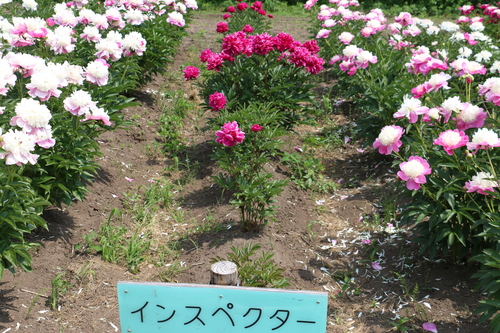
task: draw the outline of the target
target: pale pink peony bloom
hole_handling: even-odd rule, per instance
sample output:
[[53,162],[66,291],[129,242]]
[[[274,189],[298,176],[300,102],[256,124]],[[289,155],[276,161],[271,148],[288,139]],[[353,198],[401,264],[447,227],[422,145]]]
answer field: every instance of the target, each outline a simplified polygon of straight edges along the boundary
[[399,166],[401,170],[397,174],[399,178],[407,182],[406,187],[410,190],[418,190],[422,184],[426,183],[426,179],[425,175],[431,174],[432,170],[426,160],[420,157],[416,156],[411,156],[407,162],[402,162]]
[[321,10],[318,14],[318,20],[323,21],[325,21],[331,18],[333,14],[328,8]]
[[51,47],[49,48],[57,54],[70,53],[75,49],[75,45],[76,39],[72,37],[74,32],[71,27],[64,26],[60,26],[55,29],[53,33],[47,36],[46,44]]
[[64,7],[58,7],[57,5],[53,8],[55,8],[55,13],[52,19],[57,25],[69,27],[73,28],[74,27],[78,24],[78,19],[74,14],[72,10],[65,9]]
[[97,59],[88,64],[83,74],[86,80],[92,83],[96,84],[100,86],[106,85],[108,81],[109,71],[108,69],[110,66],[105,60],[101,59]]
[[55,145],[56,141],[52,136],[52,129],[50,125],[48,125],[42,128],[38,128],[33,134],[35,137],[35,141],[37,145],[43,148],[47,149],[52,147]]
[[500,140],[497,133],[490,129],[484,128],[480,128],[474,134],[471,141],[467,143],[467,149],[471,150],[475,150],[475,152],[480,149],[487,149],[493,147],[500,147]]
[[21,127],[23,131],[30,134],[34,132],[38,128],[42,128],[48,126],[49,122],[52,117],[50,110],[45,105],[41,104],[36,100],[32,99],[23,98],[15,107],[15,111],[16,115],[10,119],[10,125],[15,126]]
[[486,99],[486,101],[491,102],[496,105],[500,107],[500,78],[498,77],[491,77],[493,78],[488,78],[483,84],[479,84],[479,95],[484,95]]
[[408,118],[410,123],[415,123],[418,119],[418,115],[426,114],[428,112],[429,108],[421,105],[421,101],[415,98],[406,95],[404,98],[403,103],[400,108],[397,112],[393,114],[393,117],[399,119],[404,118]]
[[12,87],[15,85],[17,78],[12,67],[9,63],[7,59],[3,58],[0,58],[0,95],[6,95],[9,89],[7,86],[11,86]]
[[83,25],[87,25],[93,22],[94,18],[96,14],[95,12],[89,9],[83,8],[79,11],[78,15],[78,19],[79,23]]
[[71,65],[66,60],[63,64],[65,68],[66,78],[66,79],[69,85],[70,84],[82,85],[84,81],[83,74],[83,67],[82,67],[78,65]]
[[143,23],[144,21],[144,16],[141,10],[137,9],[129,9],[124,15],[124,17],[127,23],[131,25],[139,25]]
[[83,121],[81,122],[92,120],[98,120],[103,122],[103,124],[109,126],[113,124],[110,122],[110,118],[106,111],[102,108],[97,107],[95,106],[91,106],[90,108],[90,112],[85,114],[85,119],[80,120]]
[[5,165],[16,165],[20,166],[27,163],[36,164],[39,155],[30,153],[35,149],[36,141],[36,136],[27,133],[22,131],[10,129],[7,133],[3,134],[0,138],[0,147],[7,153],[0,153],[0,158],[5,158]]
[[377,56],[374,55],[370,52],[364,50],[357,54],[354,62],[355,62],[356,67],[364,69],[368,67],[369,63],[375,64],[378,60]]
[[494,191],[494,188],[498,187],[498,183],[490,173],[480,172],[473,176],[471,181],[465,183],[465,188],[467,189],[467,193],[477,192],[484,195],[488,195],[489,193],[487,191],[491,192]]
[[390,155],[393,151],[398,153],[400,146],[401,148],[402,143],[400,139],[404,132],[403,128],[396,126],[393,125],[389,126],[385,126],[381,131],[378,137],[373,144],[373,148],[378,148],[380,154]]
[[174,11],[168,14],[167,23],[169,23],[173,25],[178,25],[176,26],[182,27],[185,25],[185,21],[182,14]]
[[466,59],[457,59],[451,63],[450,66],[455,69],[457,76],[462,77],[460,76],[469,75],[480,74],[485,75],[487,70],[483,65],[475,61],[470,61]]
[[438,91],[440,88],[445,89],[451,89],[448,85],[448,81],[451,77],[451,75],[441,72],[440,73],[431,75],[430,79],[426,82],[424,84],[426,93],[427,92]]
[[195,10],[199,9],[198,8],[197,1],[195,0],[184,0],[184,2],[187,8]]
[[338,38],[340,42],[347,45],[348,44],[353,40],[355,36],[352,33],[345,31],[340,34],[339,34]]
[[328,37],[331,32],[331,30],[327,29],[323,29],[319,30],[316,36],[317,39],[322,38],[328,38]]
[[325,20],[321,26],[325,28],[330,28],[336,25],[337,25],[337,21],[336,21],[332,19],[327,19],[329,20]]
[[106,16],[101,14],[96,14],[93,19],[93,23],[95,27],[101,30],[105,30],[109,28],[109,24],[108,20]]
[[363,50],[359,48],[355,45],[349,45],[345,47],[343,51],[343,55],[348,59],[351,59],[358,55],[359,53],[363,51]]
[[441,106],[440,113],[443,115],[444,119],[444,123],[448,122],[451,115],[454,111],[458,112],[461,110],[462,106],[462,102],[460,101],[460,97],[456,96],[448,98],[441,103]]
[[74,115],[79,116],[89,113],[91,108],[97,105],[97,102],[92,101],[92,97],[87,91],[80,90],[75,91],[69,96],[64,100],[63,104],[65,109]]
[[80,34],[80,37],[90,42],[96,42],[100,41],[102,37],[101,36],[100,31],[97,27],[93,26],[88,26],[86,27],[85,27],[82,34]]
[[462,103],[461,105],[460,112],[456,116],[456,123],[457,129],[462,130],[466,130],[472,128],[480,128],[484,125],[487,114],[483,109],[469,103]]
[[23,8],[25,8],[27,10],[36,11],[37,9],[37,5],[38,5],[36,1],[34,0],[23,0],[22,3]]
[[94,55],[98,58],[106,60],[116,61],[121,58],[123,52],[120,44],[110,39],[106,38],[99,41],[95,46],[97,51]]
[[458,129],[452,130],[450,129],[440,133],[438,138],[434,140],[433,145],[441,145],[444,149],[448,155],[453,155],[454,148],[455,149],[466,145],[469,139],[465,132]]
[[45,67],[45,60],[39,57],[24,53],[15,53],[9,52],[5,57],[9,62],[12,68],[16,69],[22,73],[24,78],[31,76],[36,69]]
[[238,143],[241,143],[245,137],[245,133],[240,130],[236,121],[232,121],[234,122],[229,122],[224,124],[221,129],[216,132],[217,137],[216,142],[222,144],[226,146],[234,146]]
[[46,101],[52,96],[56,97],[60,97],[61,91],[57,88],[61,85],[61,80],[58,76],[54,75],[54,72],[48,67],[41,70],[37,70],[31,77],[31,82],[25,85],[28,90],[29,88],[28,94],[32,97],[38,97],[42,101]]
[[361,31],[361,35],[365,37],[368,37],[375,34],[377,31],[372,27],[364,27]]
[[400,24],[404,27],[404,26],[411,25],[415,23],[414,19],[413,19],[411,14],[407,12],[401,12],[399,15],[394,18],[394,21]]
[[122,46],[123,50],[123,54],[126,56],[131,56],[135,55],[142,56],[146,49],[146,40],[142,36],[140,32],[133,31],[128,34],[123,38],[123,42]]

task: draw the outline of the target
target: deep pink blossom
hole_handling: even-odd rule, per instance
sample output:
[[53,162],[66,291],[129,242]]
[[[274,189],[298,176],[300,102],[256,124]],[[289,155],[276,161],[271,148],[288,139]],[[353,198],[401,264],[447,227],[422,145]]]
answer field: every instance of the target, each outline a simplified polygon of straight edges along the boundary
[[209,96],[209,107],[214,111],[219,111],[225,108],[227,103],[227,99],[225,95],[224,94],[219,92],[215,92]]
[[223,33],[228,31],[228,23],[226,22],[218,22],[216,26],[216,32],[219,33]]
[[274,48],[274,38],[270,35],[266,33],[261,34],[253,36],[251,40],[251,47],[254,53],[258,54],[259,55],[265,55],[272,51]]
[[248,40],[245,32],[240,31],[224,36],[222,43],[222,52],[229,55],[233,56],[244,53],[244,52],[249,45],[249,40]]
[[248,4],[245,2],[240,2],[239,4],[238,2],[236,9],[239,11],[244,11],[247,7],[248,9]]
[[420,157],[416,156],[411,156],[407,162],[402,162],[399,166],[401,170],[397,174],[399,178],[407,182],[406,187],[410,190],[418,190],[422,184],[426,183],[426,175],[431,174],[432,170],[426,160]]
[[200,71],[197,67],[193,66],[187,66],[184,71],[184,76],[185,80],[189,80],[198,78]]
[[250,25],[248,24],[244,26],[242,30],[243,32],[248,33],[252,33],[254,30],[254,28]]
[[464,131],[458,129],[452,130],[451,129],[440,133],[438,138],[434,140],[433,145],[441,145],[444,149],[448,155],[453,155],[454,148],[455,149],[466,145],[469,140],[469,138]]
[[378,148],[380,154],[390,155],[393,151],[398,153],[400,146],[401,148],[402,143],[400,139],[404,132],[403,128],[399,126],[389,125],[391,126],[385,126],[381,131],[378,137],[373,144],[373,148]]
[[251,126],[251,130],[254,132],[258,132],[262,130],[262,126],[258,125],[259,124],[255,124]]
[[245,137],[245,133],[240,130],[236,121],[232,121],[224,124],[220,130],[215,133],[217,137],[216,142],[222,144],[226,146],[234,146],[238,143],[241,143]]

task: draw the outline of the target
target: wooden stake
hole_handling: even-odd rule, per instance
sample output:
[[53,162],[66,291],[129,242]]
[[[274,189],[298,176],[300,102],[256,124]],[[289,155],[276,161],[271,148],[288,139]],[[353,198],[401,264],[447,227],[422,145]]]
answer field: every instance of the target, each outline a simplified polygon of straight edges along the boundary
[[240,282],[238,278],[237,266],[235,263],[228,261],[221,261],[214,263],[211,267],[211,275],[210,284],[221,285],[226,285],[239,286]]

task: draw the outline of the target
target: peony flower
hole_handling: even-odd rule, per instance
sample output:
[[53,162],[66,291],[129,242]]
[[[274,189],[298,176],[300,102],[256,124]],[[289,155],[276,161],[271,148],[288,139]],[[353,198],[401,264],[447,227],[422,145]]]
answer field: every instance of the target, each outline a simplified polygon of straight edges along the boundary
[[418,119],[418,115],[426,114],[429,108],[421,105],[421,101],[415,98],[406,95],[404,98],[403,103],[399,110],[392,116],[399,119],[404,118],[408,118],[410,123],[415,123]]
[[338,37],[339,41],[344,44],[346,44],[346,45],[350,43],[354,37],[354,35],[352,33],[344,31]]
[[146,49],[146,45],[147,41],[143,38],[141,32],[132,31],[123,38],[122,46],[123,54],[128,57],[133,55],[142,56]]
[[218,22],[216,26],[216,32],[219,33],[223,33],[228,31],[228,23],[226,22]]
[[258,132],[262,130],[262,126],[258,125],[259,124],[255,124],[251,126],[251,130],[254,132]]
[[328,37],[331,32],[331,30],[327,29],[323,29],[319,30],[315,38],[319,39],[320,38],[328,38]]
[[56,97],[60,97],[61,91],[57,88],[60,86],[61,80],[54,74],[52,70],[47,67],[41,70],[35,72],[31,77],[31,82],[25,85],[29,89],[28,94],[32,97],[38,97],[42,101],[46,101],[52,96]]
[[484,195],[489,195],[488,191],[492,192],[495,187],[498,187],[498,182],[491,179],[495,178],[489,173],[479,172],[474,176],[473,176],[471,181],[465,183],[465,188],[467,189],[467,193],[477,192]]
[[500,140],[496,132],[490,129],[484,128],[479,128],[473,136],[471,141],[467,143],[467,149],[471,150],[475,150],[477,152],[478,149],[487,149],[493,147],[500,147]]
[[225,108],[227,103],[227,99],[225,95],[223,93],[215,92],[209,96],[209,107],[214,111],[219,111]]
[[378,137],[373,144],[373,147],[379,149],[379,153],[387,155],[391,155],[392,151],[397,152],[399,151],[399,147],[403,144],[400,139],[404,131],[402,127],[392,125],[390,126],[385,126],[381,131]]
[[250,33],[249,34],[253,32],[254,30],[254,29],[251,25],[247,24],[243,27],[242,31],[246,33]]
[[109,72],[108,68],[111,66],[103,59],[97,59],[88,64],[83,74],[86,80],[92,83],[96,84],[100,86],[106,85],[108,81]]
[[111,39],[106,38],[101,40],[95,45],[97,52],[94,54],[96,58],[107,60],[116,61],[121,58],[123,52],[121,48],[120,44]]
[[399,178],[407,182],[406,187],[410,190],[418,190],[420,187],[420,185],[426,183],[425,175],[430,174],[432,170],[426,160],[420,157],[416,156],[411,156],[407,162],[402,162],[399,166],[401,170],[397,174]]
[[16,165],[20,166],[27,163],[36,164],[39,156],[30,152],[35,149],[36,141],[36,137],[25,132],[11,129],[0,137],[0,147],[7,152],[5,153],[0,153],[0,158],[5,158],[5,165]]
[[445,131],[440,134],[438,138],[434,140],[433,145],[441,145],[444,149],[448,155],[453,155],[453,150],[459,147],[465,146],[469,139],[465,132],[461,130],[457,129],[453,130],[450,129]]
[[45,105],[41,104],[36,100],[32,99],[23,98],[15,107],[16,116],[12,117],[10,121],[10,125],[14,126],[18,126],[22,128],[25,133],[32,134],[37,128],[43,128],[49,125],[49,122],[52,117],[50,110]]
[[184,76],[185,80],[189,80],[198,78],[200,71],[197,67],[193,66],[187,66],[184,70]]
[[234,122],[225,123],[220,130],[216,132],[217,137],[216,142],[222,144],[226,146],[234,146],[238,143],[241,143],[245,137],[245,133],[240,130],[236,121],[232,121]]
[[178,12],[175,11],[168,14],[167,23],[181,27],[185,26],[185,21],[182,14]]
[[469,103],[462,103],[460,110],[456,117],[457,127],[460,130],[464,130],[472,128],[481,128],[484,124],[487,114],[483,109]]
[[65,99],[63,103],[66,110],[76,116],[80,116],[90,112],[90,107],[96,106],[97,102],[92,101],[92,96],[87,92],[82,90],[78,90],[73,92],[70,96]]
[[488,78],[483,84],[479,84],[479,95],[484,95],[486,99],[486,101],[491,102],[496,105],[500,105],[500,78],[498,77],[491,77],[493,78]]
[[90,120],[98,120],[103,122],[103,124],[109,126],[113,124],[110,121],[109,115],[107,113],[103,108],[99,108],[95,106],[91,106],[90,108],[90,112],[86,113],[85,115],[85,119],[80,120],[82,121],[82,122]]

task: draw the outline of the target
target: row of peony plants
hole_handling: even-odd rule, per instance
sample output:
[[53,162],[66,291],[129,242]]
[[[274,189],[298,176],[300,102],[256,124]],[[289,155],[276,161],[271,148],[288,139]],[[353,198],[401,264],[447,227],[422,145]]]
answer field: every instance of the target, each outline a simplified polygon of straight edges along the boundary
[[48,227],[40,215],[46,206],[68,204],[76,200],[83,200],[89,183],[95,176],[99,167],[95,159],[101,155],[98,138],[101,133],[128,125],[119,110],[135,104],[129,94],[137,87],[165,68],[184,32],[185,16],[189,10],[197,9],[196,1],[107,0],[102,2],[84,0],[57,3],[46,0],[25,0],[21,1],[2,1],[0,23],[1,52],[0,63],[0,190],[0,280],[6,268],[12,272],[17,267],[30,271],[31,259],[28,250],[36,244],[25,241],[26,234],[38,227]]
[[[403,208],[400,223],[414,226],[423,251],[429,251],[431,258],[441,252],[455,259],[482,263],[484,267],[475,276],[479,278],[478,286],[490,295],[476,310],[482,314],[481,320],[487,320],[500,309],[500,285],[498,281],[500,262],[500,197],[497,167],[500,158],[498,128],[498,112],[500,104],[500,69],[498,37],[500,8],[494,5],[464,6],[458,8],[456,21],[445,20],[438,24],[429,19],[416,17],[404,12],[388,20],[380,9],[373,9],[366,13],[357,10],[359,5],[356,0],[346,1],[331,0],[328,5],[318,6],[315,0],[308,0],[304,6],[311,14],[322,56],[329,59],[330,71],[338,80],[338,93],[341,98],[350,100],[364,111],[358,122],[361,136],[382,154],[395,156],[399,180],[406,182],[407,193],[411,200]],[[493,331],[500,332],[500,315],[496,315],[490,326]]]
[[276,198],[282,191],[288,181],[275,179],[266,167],[269,163],[278,158],[283,143],[279,138],[287,131],[293,130],[297,124],[307,121],[314,104],[311,76],[320,72],[323,68],[324,60],[318,55],[319,47],[314,39],[302,43],[283,31],[275,36],[269,35],[269,20],[274,18],[267,13],[261,1],[256,1],[251,4],[239,0],[232,6],[228,6],[221,20],[216,27],[216,31],[222,34],[220,50],[204,49],[199,58],[206,66],[202,71],[192,66],[185,67],[185,79],[196,79],[201,72],[202,76],[199,80],[200,92],[205,100],[204,107],[214,114],[210,121],[217,138],[215,144],[213,158],[224,172],[217,175],[214,180],[224,191],[228,191],[233,197],[232,203],[240,210],[240,224],[243,231],[260,231],[267,222],[274,219]]

